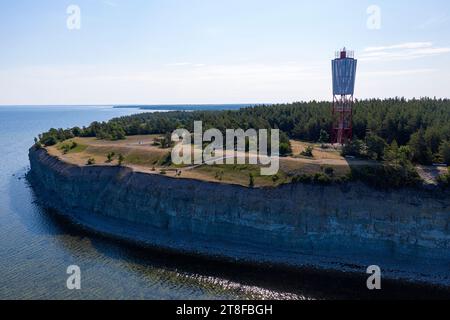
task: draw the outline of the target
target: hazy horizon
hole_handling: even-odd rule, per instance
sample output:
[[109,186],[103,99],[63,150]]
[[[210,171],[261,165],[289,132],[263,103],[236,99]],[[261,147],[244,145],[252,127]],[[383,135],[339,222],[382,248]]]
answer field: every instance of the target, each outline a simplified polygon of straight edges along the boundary
[[427,2],[399,0],[394,2],[385,0],[371,1],[309,1],[231,0],[226,2],[190,0],[143,1],[101,0],[54,1],[44,0],[37,2],[20,0],[0,5],[2,50],[0,54],[0,105],[107,105],[266,104],[316,100],[331,101],[331,64],[335,51],[345,46],[354,51],[359,61],[355,97],[359,99],[401,97],[410,98],[430,97],[449,98],[450,68],[450,2],[442,0],[434,0]]

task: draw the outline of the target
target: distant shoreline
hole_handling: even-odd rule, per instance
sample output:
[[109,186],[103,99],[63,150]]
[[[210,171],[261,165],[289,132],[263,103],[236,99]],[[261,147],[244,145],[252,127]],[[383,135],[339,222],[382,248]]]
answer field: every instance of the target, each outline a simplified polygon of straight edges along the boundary
[[238,110],[243,108],[247,108],[255,106],[264,105],[262,104],[181,104],[177,105],[133,105],[113,106],[113,108],[118,109],[129,109],[152,110],[162,110],[160,109],[171,111],[189,111],[196,110],[200,111],[217,110]]

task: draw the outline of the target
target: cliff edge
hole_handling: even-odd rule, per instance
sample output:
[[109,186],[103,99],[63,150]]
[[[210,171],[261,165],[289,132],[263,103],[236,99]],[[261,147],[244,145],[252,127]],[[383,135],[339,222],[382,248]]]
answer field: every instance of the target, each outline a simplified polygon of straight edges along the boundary
[[296,184],[284,185],[277,188],[261,188],[257,189],[135,172],[131,168],[107,166],[78,166],[66,163],[48,154],[46,150],[31,148],[29,154],[31,167],[29,179],[39,202],[46,207],[54,209],[86,227],[102,233],[160,248],[235,260],[300,267],[314,267],[349,272],[365,273],[369,265],[381,266],[383,277],[450,286],[450,197],[448,193],[410,189],[391,191],[380,191],[359,183],[325,186]]

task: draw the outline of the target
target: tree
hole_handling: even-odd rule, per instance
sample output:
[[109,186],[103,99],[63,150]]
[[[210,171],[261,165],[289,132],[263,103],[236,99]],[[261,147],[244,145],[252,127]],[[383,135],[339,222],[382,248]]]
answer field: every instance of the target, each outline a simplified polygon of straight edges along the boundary
[[284,157],[290,155],[292,153],[290,145],[287,143],[280,143],[279,147],[280,147],[279,153],[280,151],[280,156]]
[[408,144],[411,149],[412,153],[412,161],[420,164],[427,165],[432,164],[432,153],[425,140],[424,133],[423,129],[421,129],[412,135],[410,140]]
[[43,141],[40,142],[46,146],[52,146],[57,144],[58,143],[58,139],[54,136],[49,136],[45,138],[44,137]]
[[447,173],[440,175],[437,180],[438,183],[441,187],[446,188],[450,187],[450,167],[448,167],[447,172]]
[[111,152],[107,154],[107,162],[110,162],[108,163],[112,162],[115,155],[115,153],[113,152]]
[[305,149],[305,150],[301,152],[301,155],[305,157],[313,157],[313,150],[314,150],[312,146],[310,145],[308,145]]
[[322,129],[320,133],[319,143],[323,144],[322,145],[323,148],[324,146],[324,144],[328,143],[330,139],[330,137],[328,133],[326,133],[328,132]]
[[401,146],[398,151],[398,156],[400,160],[411,162],[413,158],[413,153],[410,147],[408,146]]
[[[192,132],[194,121],[203,121],[205,128],[217,128],[224,133],[226,129],[267,129],[274,128],[280,130],[280,143],[289,143],[289,139],[297,139],[313,142],[319,141],[324,142],[326,137],[324,133],[331,127],[333,121],[329,101],[313,101],[274,105],[262,105],[230,111],[198,111],[188,112],[146,113],[113,119],[108,122],[94,122],[88,127],[68,129],[52,129],[38,136],[42,145],[52,145],[79,135],[83,137],[96,137],[100,139],[122,139],[124,135],[153,134],[162,136],[170,133],[179,128],[184,128]],[[399,147],[407,145],[414,134],[423,128],[424,139],[431,152],[436,156],[442,141],[450,141],[450,99],[431,99],[427,98],[407,100],[403,98],[359,100],[355,103],[355,111],[353,119],[354,138],[365,141],[368,132],[373,132],[390,144],[395,140]],[[288,153],[289,147],[283,144],[282,149]],[[167,137],[164,145],[169,146]]]
[[334,168],[329,166],[328,166],[324,168],[324,173],[328,176],[332,177],[334,174]]
[[249,173],[249,187],[252,188],[254,187],[254,182],[255,184],[254,177],[253,173]]
[[342,151],[342,156],[346,156],[361,157],[363,153],[364,149],[364,144],[361,140],[355,139],[349,142],[348,142],[343,146]]
[[121,166],[122,166],[124,160],[125,160],[124,156],[120,153],[118,156],[118,165]]
[[78,127],[74,127],[72,130],[73,135],[76,137],[77,137],[81,136],[82,132],[82,130]]
[[288,156],[292,154],[292,150],[290,142],[289,137],[286,133],[281,131],[280,134],[279,155],[283,157]]
[[386,145],[384,152],[384,159],[387,161],[393,161],[399,158],[399,149],[398,144],[396,140],[395,140],[390,144],[392,145]]
[[443,142],[442,142],[439,149],[440,155],[441,155],[444,162],[445,163],[450,166],[450,141],[445,141]]
[[370,134],[366,137],[367,155],[371,158],[375,160],[380,160],[383,158],[385,149],[387,145],[385,141],[380,137],[374,134]]
[[174,143],[173,144],[172,138],[170,133],[166,133],[164,136],[159,139],[159,143],[161,147],[161,148],[165,149],[173,147]]

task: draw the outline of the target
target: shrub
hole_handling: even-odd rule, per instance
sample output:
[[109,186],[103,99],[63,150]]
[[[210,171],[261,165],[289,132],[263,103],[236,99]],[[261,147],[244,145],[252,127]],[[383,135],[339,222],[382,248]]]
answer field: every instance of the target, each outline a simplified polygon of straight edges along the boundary
[[36,145],[34,145],[37,150],[44,148],[43,147],[42,145],[39,141],[34,144]]
[[71,149],[69,145],[68,144],[64,144],[61,148],[63,150],[63,154],[67,154]]
[[306,175],[308,174],[297,175],[292,178],[292,183],[296,183],[311,184],[311,183],[325,185],[333,183],[333,179],[327,175],[323,173],[317,173],[314,175]]
[[115,156],[115,153],[113,152],[111,152],[107,154],[107,162],[112,162]]
[[352,167],[351,172],[353,180],[358,180],[366,183],[374,187],[386,189],[391,188],[398,188],[410,186],[416,186],[422,181],[414,166],[410,163],[402,164],[402,165],[394,163],[387,163],[377,166],[370,166]]
[[313,147],[311,146],[307,146],[304,151],[301,152],[301,155],[307,157],[313,157]]
[[381,160],[384,156],[384,152],[387,146],[387,143],[383,139],[378,136],[374,134],[368,134],[370,135],[366,136],[367,156],[372,159],[377,160]]
[[408,146],[402,146],[399,148],[398,155],[400,160],[404,161],[408,161],[408,162],[412,161],[413,156],[412,155],[412,151],[410,147]]
[[58,142],[57,138],[53,136],[49,136],[45,138],[40,142],[46,146],[52,146],[57,144]]
[[328,133],[326,133],[328,132],[322,129],[320,133],[319,141],[322,145],[322,148],[326,147],[325,146],[324,144],[328,143],[330,139],[330,137]]
[[[158,139],[158,143],[161,148],[165,149],[170,148],[174,146],[174,141],[173,143],[171,133],[167,133],[162,137]],[[155,141],[154,144],[156,141],[155,139]]]
[[302,183],[307,184],[312,183],[313,180],[311,176],[309,175],[304,174],[300,175],[297,175],[292,178],[292,183]]
[[118,165],[121,166],[122,166],[123,163],[125,159],[125,157],[120,153],[118,156]]
[[443,174],[445,175],[440,175],[437,179],[438,184],[442,187],[444,188],[448,188],[450,185],[450,174]]
[[445,141],[441,143],[439,150],[441,156],[443,161],[448,165],[450,165],[450,141]]
[[89,158],[87,162],[87,165],[94,165],[96,162],[94,158]]
[[315,183],[324,185],[329,184],[332,182],[332,179],[327,175],[323,173],[316,173],[314,176],[314,181]]
[[447,168],[447,173],[440,175],[437,179],[438,184],[442,187],[445,188],[449,188],[450,186],[450,167]]
[[220,181],[223,179],[224,171],[217,171],[215,175],[215,179],[216,179]]
[[365,146],[363,142],[363,141],[355,139],[349,142],[344,145],[341,152],[342,156],[345,156],[362,157],[365,150]]
[[172,163],[171,152],[167,153],[159,162],[160,162],[160,165],[165,166],[170,166]]
[[432,153],[430,149],[425,140],[424,132],[422,129],[417,132],[411,135],[411,138],[408,145],[411,149],[412,153],[412,158],[413,162],[416,162],[424,165],[428,165],[432,164]]
[[351,181],[352,179],[351,173],[348,173],[350,174],[344,176],[338,177],[334,179],[334,182],[339,183],[345,183]]
[[330,167],[328,167],[328,166],[324,168],[324,172],[327,176],[332,177],[334,174],[334,168]]
[[254,177],[253,173],[249,173],[249,187],[252,188],[253,188],[255,183],[254,178]]
[[292,150],[290,144],[286,142],[282,142],[281,144],[280,142],[279,148],[280,156],[284,157],[292,154]]

